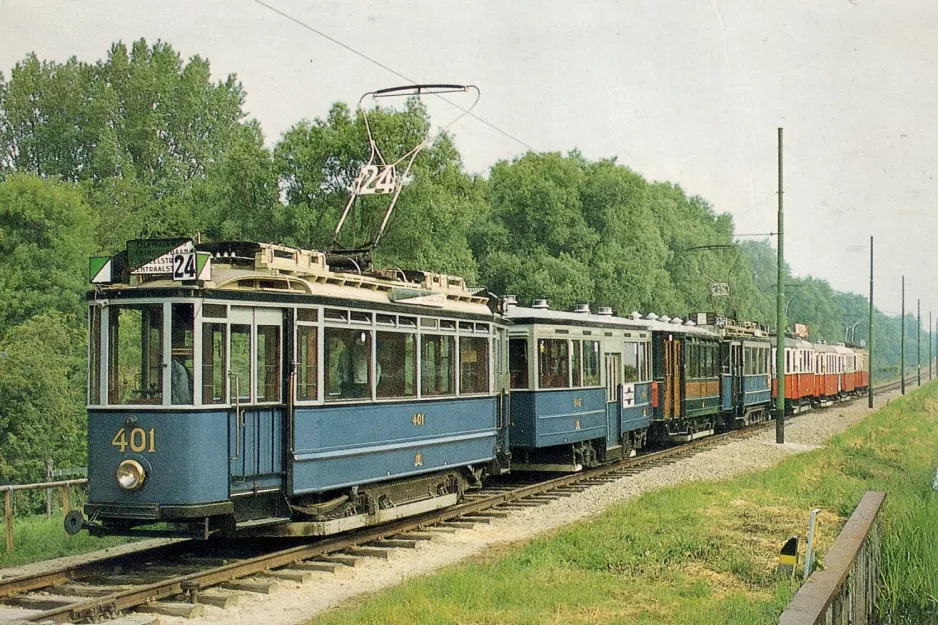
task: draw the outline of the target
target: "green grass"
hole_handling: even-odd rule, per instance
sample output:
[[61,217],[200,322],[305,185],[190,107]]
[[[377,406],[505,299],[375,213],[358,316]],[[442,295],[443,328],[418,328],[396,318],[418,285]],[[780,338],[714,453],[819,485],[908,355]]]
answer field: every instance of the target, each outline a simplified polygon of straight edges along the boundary
[[4,542],[0,541],[0,568],[10,567],[59,557],[84,553],[125,543],[130,540],[122,537],[94,538],[83,532],[71,537],[65,534],[62,516],[57,516],[47,519],[42,515],[14,519],[14,551],[6,554]]
[[895,402],[835,438],[827,448],[793,456],[774,468],[721,482],[700,483],[649,493],[613,508],[598,517],[525,544],[493,552],[435,575],[417,578],[325,614],[313,622],[329,624],[359,623],[456,624],[613,623],[716,625],[774,623],[795,592],[798,584],[773,575],[779,547],[791,534],[804,536],[811,508],[821,507],[818,547],[823,556],[866,490],[885,490],[889,493],[883,513],[883,605],[896,613],[934,614],[938,609],[938,498],[932,490],[938,445],[938,386],[937,382]]

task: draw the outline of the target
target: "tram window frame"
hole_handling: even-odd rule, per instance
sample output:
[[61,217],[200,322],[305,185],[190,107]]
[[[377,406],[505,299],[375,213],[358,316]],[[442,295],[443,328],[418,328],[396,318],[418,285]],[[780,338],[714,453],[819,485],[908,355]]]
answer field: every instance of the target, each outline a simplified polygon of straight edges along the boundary
[[[416,333],[384,330],[377,330],[375,334],[375,395],[377,399],[415,398],[417,394],[418,382],[417,378],[418,344]],[[401,346],[391,346],[400,337],[404,337]]]
[[170,405],[193,405],[195,397],[194,381],[195,363],[195,307],[193,303],[170,303],[171,315],[170,334],[171,338],[170,381]]
[[537,343],[538,356],[537,361],[537,380],[539,389],[546,389],[569,388],[570,384],[570,348],[568,339],[546,338],[538,338]]
[[[331,403],[349,401],[369,401],[373,399],[374,379],[374,337],[371,329],[334,326],[325,326],[323,339],[324,401]],[[340,343],[342,349],[336,353]],[[365,370],[360,366],[365,363]],[[364,348],[358,346],[363,343]]]
[[[112,405],[162,405],[164,393],[163,375],[164,325],[163,304],[142,303],[113,305],[108,308],[108,338],[107,355],[108,361],[107,404]],[[121,354],[138,347],[139,351],[139,386],[149,385],[149,388],[121,388],[122,373],[135,370],[129,361],[121,362]],[[127,343],[121,345],[122,339],[120,331],[121,321],[121,312],[138,311],[140,315],[139,338],[135,341],[126,338]],[[145,318],[145,310],[149,311],[149,317]],[[124,324],[132,323],[129,319]],[[132,397],[136,393],[137,398]]]
[[[458,360],[459,364],[459,384],[458,391],[459,395],[476,395],[488,393],[491,387],[491,342],[489,336],[471,336],[461,335],[458,342],[459,346]],[[469,358],[470,352],[475,352],[474,359]]]
[[572,380],[570,385],[575,388],[583,387],[582,368],[582,340],[571,340],[570,357],[571,363],[570,367]]
[[639,370],[641,373],[641,377],[640,382],[650,382],[652,378],[652,345],[650,341],[646,341],[642,343],[643,347],[640,351],[639,362]]
[[[229,381],[229,396],[231,402],[251,402],[254,376],[254,368],[252,358],[252,333],[253,323],[230,323],[228,330],[228,342],[229,374],[233,377],[233,381]],[[241,345],[246,338],[246,345]]]
[[623,362],[623,383],[635,383],[640,382],[640,375],[639,354],[641,350],[642,343],[631,341],[624,341],[623,346],[622,358]]
[[[602,353],[600,340],[583,340],[583,383],[584,387],[596,387],[602,385],[601,373]],[[592,354],[592,356],[587,356],[587,354]]]
[[319,326],[309,322],[299,322],[299,314],[297,318],[295,347],[296,353],[295,361],[296,365],[295,397],[298,402],[314,402],[319,400],[319,353],[320,349]]
[[90,305],[88,313],[88,364],[88,378],[87,399],[88,405],[101,405],[101,363],[102,321],[103,314],[102,307],[98,305]]
[[[202,346],[200,364],[202,371],[201,381],[202,389],[201,403],[205,405],[222,404],[227,403],[229,397],[227,368],[228,338],[228,324],[223,321],[214,320],[210,317],[208,321],[203,319],[201,336]],[[215,342],[216,330],[220,330],[220,344]],[[220,386],[216,383],[220,380]]]
[[[457,360],[456,335],[439,333],[420,333],[419,338],[420,362],[419,381],[420,397],[444,397],[456,395],[456,378]],[[439,365],[447,362],[445,367]],[[428,351],[432,346],[433,352]],[[444,345],[449,347],[444,349]]]
[[516,337],[509,336],[509,343],[508,347],[509,357],[509,387],[513,390],[530,390],[530,376],[529,372],[530,360],[528,348],[529,348],[529,338],[520,336]]

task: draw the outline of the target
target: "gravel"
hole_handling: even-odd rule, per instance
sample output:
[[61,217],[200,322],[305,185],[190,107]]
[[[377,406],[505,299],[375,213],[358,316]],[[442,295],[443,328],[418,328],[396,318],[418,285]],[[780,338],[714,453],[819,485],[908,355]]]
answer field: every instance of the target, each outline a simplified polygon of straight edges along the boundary
[[[394,585],[410,577],[427,574],[488,549],[525,541],[550,530],[599,514],[612,504],[633,498],[647,491],[684,483],[705,480],[718,480],[769,467],[789,456],[823,446],[831,437],[870,414],[863,399],[851,403],[805,413],[786,424],[786,444],[777,445],[773,428],[751,437],[734,441],[663,466],[656,467],[539,507],[512,511],[509,517],[450,534],[441,533],[431,541],[420,541],[416,550],[402,549],[392,550],[389,560],[365,558],[354,568],[343,567],[336,573],[316,573],[314,579],[306,584],[284,583],[286,589],[271,596],[242,593],[239,607],[223,609],[206,606],[205,616],[198,619],[161,618],[161,622],[179,625],[222,623],[233,625],[292,625],[303,622],[346,600]],[[897,392],[877,398],[877,405],[884,406]]]

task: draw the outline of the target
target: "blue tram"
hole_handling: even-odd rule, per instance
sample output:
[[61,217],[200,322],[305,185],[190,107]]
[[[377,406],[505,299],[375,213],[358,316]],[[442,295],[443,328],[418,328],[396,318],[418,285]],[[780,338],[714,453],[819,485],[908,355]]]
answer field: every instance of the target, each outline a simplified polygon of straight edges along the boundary
[[633,453],[644,445],[652,414],[650,369],[651,331],[631,320],[613,316],[610,308],[600,308],[597,314],[591,314],[587,305],[581,305],[573,312],[550,310],[545,300],[536,300],[531,307],[516,306],[510,299],[503,313],[510,322],[509,347],[512,470],[557,471],[574,471]]
[[185,532],[205,537],[218,532],[325,535],[453,504],[487,474],[506,472],[509,463],[507,403],[507,329],[485,298],[471,292],[459,278],[419,272],[370,273],[333,271],[322,253],[254,243],[198,244],[185,239],[129,242],[127,250],[112,258],[92,260],[94,290],[89,295],[89,495],[84,526],[96,533],[142,533],[155,523],[172,522],[174,536]]

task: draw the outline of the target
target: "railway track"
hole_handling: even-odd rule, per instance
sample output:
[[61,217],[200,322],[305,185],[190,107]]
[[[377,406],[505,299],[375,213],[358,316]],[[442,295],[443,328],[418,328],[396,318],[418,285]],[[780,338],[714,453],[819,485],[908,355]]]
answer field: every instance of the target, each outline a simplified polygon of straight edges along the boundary
[[[36,573],[0,579],[0,624],[94,622],[119,616],[129,610],[177,616],[199,616],[204,604],[228,606],[238,597],[226,591],[270,592],[281,581],[304,582],[316,571],[330,571],[353,564],[361,557],[387,557],[391,550],[412,548],[439,532],[450,532],[509,515],[513,509],[534,507],[686,457],[739,438],[750,437],[775,425],[770,419],[741,430],[735,430],[576,473],[535,482],[496,482],[468,496],[467,500],[455,506],[384,525],[317,540],[254,540],[218,542],[184,541]],[[899,381],[879,386],[873,391],[878,394],[899,388]],[[140,623],[139,618],[125,622]]]

